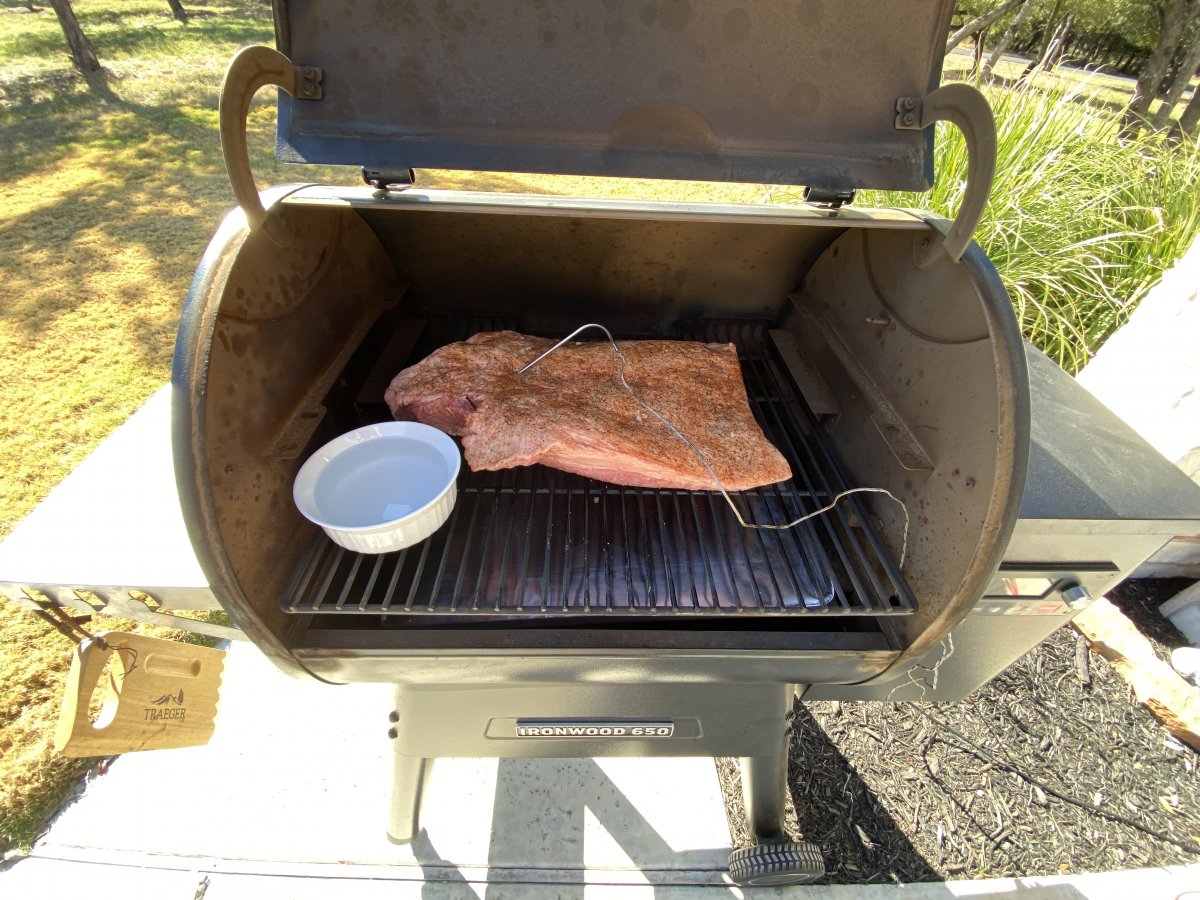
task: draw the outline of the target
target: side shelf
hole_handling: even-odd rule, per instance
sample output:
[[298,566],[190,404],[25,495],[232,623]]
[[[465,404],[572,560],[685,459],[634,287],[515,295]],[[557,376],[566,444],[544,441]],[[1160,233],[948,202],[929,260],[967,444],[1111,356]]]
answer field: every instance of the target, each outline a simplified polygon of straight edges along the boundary
[[102,614],[177,628],[220,638],[239,639],[243,633],[235,628],[172,614],[176,610],[220,610],[195,557],[179,505],[172,462],[170,431],[170,389],[160,389],[71,473],[0,544],[0,593],[17,605],[35,612],[54,604],[85,615]]

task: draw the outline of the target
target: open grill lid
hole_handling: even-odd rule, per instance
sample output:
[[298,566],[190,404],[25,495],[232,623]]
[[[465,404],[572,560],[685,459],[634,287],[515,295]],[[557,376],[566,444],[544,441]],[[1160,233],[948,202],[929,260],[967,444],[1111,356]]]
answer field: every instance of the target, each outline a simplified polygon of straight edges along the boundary
[[932,129],[898,128],[898,100],[923,97],[938,86],[953,0],[752,0],[740,4],[719,0],[410,0],[391,4],[367,0],[274,0],[278,49],[319,83],[295,99],[280,91],[277,156],[283,161],[358,165],[391,173],[422,167],[798,184],[837,190],[864,188],[925,190],[932,184]]

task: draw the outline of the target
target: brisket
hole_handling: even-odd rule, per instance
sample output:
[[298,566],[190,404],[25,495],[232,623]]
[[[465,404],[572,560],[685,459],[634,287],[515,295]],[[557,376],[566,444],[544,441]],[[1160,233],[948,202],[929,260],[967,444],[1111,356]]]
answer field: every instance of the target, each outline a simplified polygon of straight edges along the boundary
[[[478,334],[466,341],[445,346],[396,376],[384,396],[396,419],[420,421],[461,437],[466,461],[473,470],[496,470],[536,463],[621,485],[714,491],[712,477],[683,442],[632,398],[617,379],[620,361],[608,341],[569,343],[520,376],[516,371],[556,342],[505,331]],[[627,360],[626,380],[636,393],[682,432],[701,451],[729,490],[743,490],[791,478],[790,466],[764,436],[749,406],[736,351],[732,344],[648,340],[617,342]]]

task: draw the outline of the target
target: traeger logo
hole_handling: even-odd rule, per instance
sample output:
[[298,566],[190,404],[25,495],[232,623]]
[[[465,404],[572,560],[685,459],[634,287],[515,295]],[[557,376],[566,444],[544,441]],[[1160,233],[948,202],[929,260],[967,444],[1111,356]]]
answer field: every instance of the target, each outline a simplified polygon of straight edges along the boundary
[[515,730],[517,738],[596,738],[617,739],[640,738],[670,738],[674,731],[674,723],[669,721],[539,720],[527,719],[517,721]]
[[184,693],[182,688],[176,693],[167,693],[152,701],[153,706],[144,709],[145,721],[174,720],[184,720],[186,715],[186,709],[184,705]]

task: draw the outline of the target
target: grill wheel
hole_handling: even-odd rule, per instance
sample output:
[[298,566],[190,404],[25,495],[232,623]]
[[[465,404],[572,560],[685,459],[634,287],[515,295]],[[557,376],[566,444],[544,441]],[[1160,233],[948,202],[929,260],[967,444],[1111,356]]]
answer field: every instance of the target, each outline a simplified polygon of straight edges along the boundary
[[736,850],[730,855],[729,874],[733,881],[740,886],[772,886],[810,884],[825,875],[825,865],[819,846],[805,842],[770,842]]

